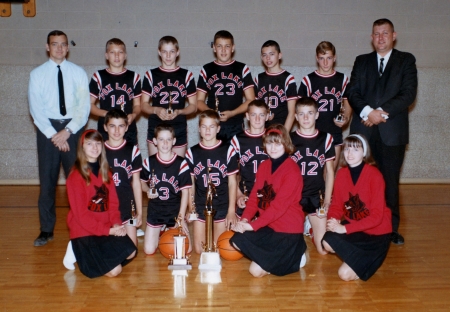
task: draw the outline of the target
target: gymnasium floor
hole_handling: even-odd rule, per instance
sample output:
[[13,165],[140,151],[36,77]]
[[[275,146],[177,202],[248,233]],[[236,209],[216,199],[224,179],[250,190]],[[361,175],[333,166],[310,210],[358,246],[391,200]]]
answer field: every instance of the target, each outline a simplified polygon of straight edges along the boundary
[[249,260],[243,259],[234,262],[223,261],[221,274],[213,277],[219,283],[207,283],[207,276],[200,274],[198,267],[199,255],[192,255],[193,268],[186,277],[180,276],[173,277],[167,267],[168,261],[158,253],[147,257],[142,250],[143,238],[140,238],[139,254],[116,279],[103,277],[91,280],[82,275],[79,270],[67,271],[61,263],[68,241],[68,232],[65,220],[68,212],[64,186],[58,187],[57,206],[57,222],[54,240],[44,247],[34,247],[33,242],[39,233],[38,211],[36,207],[38,186],[0,186],[0,299],[0,311],[169,311],[450,311],[450,185],[401,185],[401,210],[402,218],[400,232],[404,235],[406,242],[402,247],[392,245],[385,263],[369,281],[341,282],[336,273],[341,261],[333,255],[321,256],[314,250],[310,239],[306,238],[308,246],[308,262],[300,272],[283,277],[269,275],[261,279],[253,278],[248,272]]

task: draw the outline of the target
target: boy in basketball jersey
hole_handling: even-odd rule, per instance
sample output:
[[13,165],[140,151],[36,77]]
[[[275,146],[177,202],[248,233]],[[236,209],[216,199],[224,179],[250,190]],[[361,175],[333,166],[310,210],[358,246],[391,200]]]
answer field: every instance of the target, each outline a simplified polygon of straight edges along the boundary
[[266,127],[272,124],[276,123],[284,125],[289,133],[295,120],[295,105],[297,98],[297,88],[294,76],[280,67],[280,63],[282,56],[279,44],[275,41],[269,40],[262,45],[261,52],[261,59],[267,71],[259,74],[255,79],[256,88],[256,98],[264,100],[269,107],[270,111],[269,119],[266,123]]
[[[93,116],[98,116],[98,130],[106,141],[108,138],[104,128],[104,119],[108,111],[117,108],[125,112],[127,116],[128,130],[125,135],[127,142],[133,145],[138,145],[137,134],[137,129],[135,120],[141,111],[140,104],[141,88],[140,75],[125,68],[124,64],[127,58],[126,47],[123,41],[117,38],[111,38],[106,44],[106,50],[105,57],[108,62],[109,67],[94,73],[89,85],[91,100],[91,109],[90,111]],[[99,101],[99,107],[95,104]]]
[[[243,63],[233,60],[233,55],[235,48],[234,39],[231,33],[225,30],[221,30],[214,35],[213,50],[216,56],[216,60],[203,66],[200,73],[197,88],[198,110],[203,111],[211,109],[219,113],[220,119],[220,131],[216,137],[225,142],[229,142],[234,135],[243,132],[243,122],[244,114],[247,110],[248,103],[255,99],[254,86],[249,67]],[[241,103],[244,96],[246,101]]]
[[[147,140],[149,155],[156,155],[157,149],[153,142],[154,133],[156,126],[163,123],[172,126],[175,131],[176,144],[173,147],[173,151],[183,158],[187,147],[187,125],[186,116],[196,112],[197,106],[196,88],[193,74],[189,70],[178,67],[176,62],[180,53],[177,39],[171,36],[166,36],[159,39],[158,52],[162,65],[146,72],[144,77],[142,91],[142,100],[141,107],[143,112],[149,114]],[[188,100],[188,106],[186,106],[186,100]]]
[[[317,104],[313,98],[309,97],[301,97],[296,104],[296,113],[295,117],[300,127],[294,132],[290,133],[292,142],[295,147],[294,152],[291,157],[298,165],[301,171],[303,178],[303,185],[302,198],[300,203],[304,212],[308,214],[308,217],[312,227],[314,236],[314,243],[319,253],[323,255],[327,253],[322,247],[321,242],[322,238],[326,231],[326,213],[330,204],[334,181],[334,167],[335,151],[333,145],[333,137],[329,134],[316,129],[315,125],[316,121],[319,116]],[[322,216],[319,212],[320,202],[320,193],[323,197],[323,207],[326,211]],[[326,167],[326,177],[324,180],[324,171]]]
[[232,145],[216,138],[220,130],[220,122],[218,113],[212,110],[206,110],[199,115],[199,130],[201,138],[201,142],[186,151],[186,159],[190,168],[190,172],[193,182],[193,187],[190,195],[195,193],[195,204],[198,217],[194,224],[194,249],[196,253],[202,253],[202,242],[206,242],[205,237],[205,218],[204,211],[207,198],[208,183],[210,181],[215,185],[216,195],[212,197],[212,208],[217,211],[214,216],[214,242],[217,242],[218,237],[232,225],[236,222],[235,210],[236,198],[236,190],[237,186],[236,177],[238,170],[238,163],[236,153]]
[[113,179],[119,200],[119,210],[121,214],[121,219],[129,236],[137,247],[137,228],[142,224],[142,193],[140,181],[140,172],[142,169],[142,159],[138,146],[130,143],[124,138],[128,127],[128,119],[126,113],[119,109],[113,109],[106,114],[105,119],[104,129],[108,136],[108,140],[104,143],[108,162],[113,174]]
[[[334,141],[336,158],[334,162],[335,171],[338,166],[341,148],[343,142],[342,129],[349,121],[352,114],[352,110],[347,99],[343,97],[348,82],[348,78],[345,74],[335,71],[334,67],[336,59],[336,51],[334,45],[328,41],[323,41],[316,47],[316,58],[318,66],[318,70],[314,71],[303,78],[298,91],[300,97],[312,97],[318,104],[319,117],[316,123],[317,129],[323,132],[330,133],[333,137]],[[344,110],[342,121],[335,118],[340,114],[341,106]]]
[[172,148],[176,142],[174,129],[170,126],[161,124],[155,128],[154,133],[153,144],[157,149],[157,153],[146,158],[143,163],[143,169],[140,176],[141,179],[142,191],[146,193],[149,198],[147,216],[147,225],[145,233],[144,246],[144,252],[149,255],[154,254],[158,246],[159,236],[162,230],[166,227],[174,227],[176,223],[175,220],[179,220],[184,224],[183,228],[187,229],[184,219],[189,198],[189,190],[192,185],[190,174],[189,167],[185,159],[173,152]]
[[253,187],[255,180],[255,176],[259,166],[264,160],[268,159],[268,155],[264,151],[262,138],[265,133],[265,124],[269,117],[269,109],[266,103],[262,100],[255,100],[249,103],[246,117],[249,121],[249,128],[242,133],[236,135],[232,138],[231,143],[235,150],[238,156],[239,166],[239,180],[237,190],[237,198],[236,202],[237,206],[236,213],[240,218],[246,205],[246,201]]

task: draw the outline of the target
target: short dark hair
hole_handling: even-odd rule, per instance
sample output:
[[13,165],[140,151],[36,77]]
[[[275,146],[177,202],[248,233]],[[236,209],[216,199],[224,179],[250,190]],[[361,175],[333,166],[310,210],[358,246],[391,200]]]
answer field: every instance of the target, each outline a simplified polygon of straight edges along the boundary
[[66,41],[68,42],[68,38],[66,34],[62,31],[58,30],[54,30],[50,32],[47,37],[47,44],[50,44],[50,37],[53,36],[64,36],[66,37]]
[[313,106],[316,111],[318,111],[318,106],[316,101],[311,97],[301,97],[301,98],[297,100],[295,107],[295,111],[297,111],[297,108],[301,106]]
[[104,125],[107,125],[111,119],[124,119],[126,125],[128,125],[128,119],[126,113],[120,109],[114,109],[109,111],[108,111],[106,115],[105,116]]
[[173,127],[167,124],[160,124],[155,128],[154,133],[154,138],[156,139],[161,131],[169,131],[174,139],[175,137],[175,132]]
[[105,49],[107,53],[108,49],[109,46],[115,44],[113,45],[123,46],[125,51],[126,51],[126,46],[125,44],[121,39],[117,38],[113,38],[109,40],[108,40],[106,44],[106,45]]
[[267,41],[262,45],[261,50],[266,47],[274,47],[279,54],[281,51],[279,44],[275,41],[273,40],[269,40]]
[[375,21],[374,20],[373,27],[378,26],[380,26],[386,24],[390,25],[393,32],[396,30],[394,30],[394,26],[393,24],[389,19],[385,18],[380,18],[382,19],[379,19]]
[[160,50],[162,46],[162,45],[166,44],[170,44],[171,43],[175,46],[177,50],[179,50],[179,46],[178,42],[176,38],[172,36],[163,36],[159,41],[158,46],[158,50]]
[[268,106],[263,100],[257,99],[252,101],[248,104],[247,112],[249,112],[250,108],[253,107],[263,108],[267,110],[268,113],[270,110]]
[[317,57],[319,54],[326,54],[327,51],[332,51],[330,52],[334,55],[332,56],[336,55],[336,50],[334,46],[331,42],[325,41],[321,41],[316,48],[316,53]]
[[[377,166],[377,165],[371,153],[370,146],[367,140],[364,135],[360,134],[356,134],[358,135],[350,135],[345,138],[343,142],[343,147],[341,151],[340,160],[339,165],[342,167],[347,167],[348,165],[344,155],[345,148],[350,147],[364,148],[365,145],[366,150],[366,154],[363,159],[364,162],[370,165]],[[366,142],[362,142],[361,139],[365,141]]]
[[215,44],[217,39],[230,39],[233,45],[234,45],[234,40],[233,36],[229,31],[225,30],[221,30],[217,32],[216,33],[214,36],[214,44]]

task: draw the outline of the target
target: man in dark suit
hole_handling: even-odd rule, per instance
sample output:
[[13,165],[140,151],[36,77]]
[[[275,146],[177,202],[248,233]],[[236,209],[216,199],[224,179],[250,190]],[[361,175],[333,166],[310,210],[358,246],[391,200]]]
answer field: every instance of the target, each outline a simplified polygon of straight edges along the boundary
[[395,244],[404,244],[404,238],[398,232],[400,218],[399,209],[399,179],[406,148],[409,138],[408,108],[415,101],[417,90],[417,71],[415,63],[415,58],[412,54],[393,49],[396,36],[392,22],[387,19],[378,19],[373,24],[372,41],[375,51],[371,53],[358,56],[355,61],[351,75],[351,79],[346,91],[346,95],[354,111],[350,129],[350,133],[359,133],[365,135],[369,142],[373,155],[386,182],[386,202],[392,213],[392,220],[393,232],[390,240]]

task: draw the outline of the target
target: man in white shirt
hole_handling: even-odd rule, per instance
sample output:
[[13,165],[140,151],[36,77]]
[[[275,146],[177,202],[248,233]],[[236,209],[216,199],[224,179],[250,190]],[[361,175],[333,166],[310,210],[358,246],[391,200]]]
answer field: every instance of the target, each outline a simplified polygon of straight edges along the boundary
[[85,125],[89,116],[90,106],[88,79],[85,71],[80,67],[66,60],[66,56],[69,50],[68,40],[65,33],[56,29],[48,34],[46,48],[49,53],[49,60],[32,71],[30,77],[28,92],[30,111],[37,129],[37,143],[40,186],[40,193],[38,202],[40,222],[40,234],[34,242],[34,246],[42,246],[53,239],[53,232],[56,220],[55,199],[56,187],[61,165],[62,163],[66,178],[76,159],[77,142],[82,129]]

